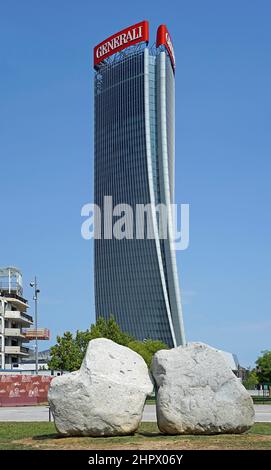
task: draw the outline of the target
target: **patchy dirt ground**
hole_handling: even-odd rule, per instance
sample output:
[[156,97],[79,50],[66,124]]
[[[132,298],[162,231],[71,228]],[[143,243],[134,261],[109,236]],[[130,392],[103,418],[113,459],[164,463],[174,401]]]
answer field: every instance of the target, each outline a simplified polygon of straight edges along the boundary
[[79,437],[61,437],[56,431],[53,423],[32,422],[24,423],[9,423],[0,423],[0,449],[23,449],[46,450],[139,450],[255,450],[271,450],[271,423],[258,423],[253,426],[249,432],[241,435],[186,436],[166,436],[161,434],[155,423],[143,423],[137,433],[132,436],[113,437],[103,438]]
[[132,442],[133,438],[130,438],[130,442],[122,442],[114,443],[105,439],[77,438],[44,438],[38,439],[34,437],[12,441],[13,444],[34,449],[43,450],[106,450],[104,449],[113,450],[198,450],[243,450],[262,449],[271,450],[271,436],[253,435],[246,434],[241,436],[234,435],[212,436],[196,436],[167,438],[161,436],[153,438],[143,437],[137,440],[137,436],[134,437],[135,442]]
[[251,436],[239,437],[233,436],[221,439],[212,437],[205,440],[199,438],[196,440],[187,438],[183,438],[175,441],[167,441],[164,439],[155,440],[151,439],[142,440],[140,443],[106,444],[99,441],[95,444],[83,441],[79,438],[49,439],[44,442],[38,442],[32,438],[17,440],[12,443],[33,449],[68,450],[100,450],[104,449],[117,450],[243,450],[262,449],[271,450],[271,436]]

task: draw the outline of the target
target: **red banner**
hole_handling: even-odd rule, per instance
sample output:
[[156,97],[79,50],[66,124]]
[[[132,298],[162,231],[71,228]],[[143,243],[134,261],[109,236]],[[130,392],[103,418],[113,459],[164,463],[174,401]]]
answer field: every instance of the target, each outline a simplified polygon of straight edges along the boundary
[[175,70],[175,58],[173,45],[170,34],[169,33],[167,29],[166,25],[160,25],[158,28],[157,32],[156,45],[157,49],[160,45],[165,45],[166,48],[169,54],[172,65]]
[[52,376],[20,375],[0,375],[0,406],[18,406],[33,405],[39,403],[47,403],[47,396],[50,383],[53,378]]
[[149,42],[149,28],[148,21],[142,21],[119,32],[111,36],[97,45],[94,49],[94,67],[102,61],[111,55],[116,53],[128,47],[140,42]]

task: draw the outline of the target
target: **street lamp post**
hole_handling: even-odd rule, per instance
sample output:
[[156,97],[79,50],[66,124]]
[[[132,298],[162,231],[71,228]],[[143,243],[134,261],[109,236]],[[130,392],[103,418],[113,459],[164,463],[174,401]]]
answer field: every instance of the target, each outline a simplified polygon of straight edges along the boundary
[[40,292],[40,291],[37,286],[37,279],[35,275],[34,282],[33,282],[30,283],[30,287],[34,288],[34,294],[33,299],[35,302],[35,328],[36,332],[35,345],[35,371],[38,376],[38,295]]

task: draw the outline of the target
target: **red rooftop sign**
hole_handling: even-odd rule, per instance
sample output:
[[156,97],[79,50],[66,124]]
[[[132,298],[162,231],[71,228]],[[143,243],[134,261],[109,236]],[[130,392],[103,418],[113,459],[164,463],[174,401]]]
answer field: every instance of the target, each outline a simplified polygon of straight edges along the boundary
[[161,45],[165,45],[166,48],[169,54],[172,65],[175,70],[175,58],[173,45],[170,34],[169,33],[167,29],[166,25],[160,25],[158,28],[157,32],[156,47],[158,47]]
[[111,55],[116,53],[128,47],[140,42],[149,42],[149,28],[148,21],[142,21],[119,32],[111,36],[97,45],[94,49],[94,67],[102,61]]

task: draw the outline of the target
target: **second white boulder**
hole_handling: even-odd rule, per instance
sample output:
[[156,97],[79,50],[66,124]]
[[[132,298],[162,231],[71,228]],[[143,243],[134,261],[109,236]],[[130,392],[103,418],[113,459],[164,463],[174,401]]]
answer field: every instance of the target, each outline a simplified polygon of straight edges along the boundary
[[161,350],[155,354],[152,364],[152,372],[158,388],[157,401],[157,417],[159,429],[165,434],[203,434],[226,433],[241,433],[247,430],[254,424],[254,409],[251,397],[226,363],[221,352],[201,343],[191,343],[169,350]]

